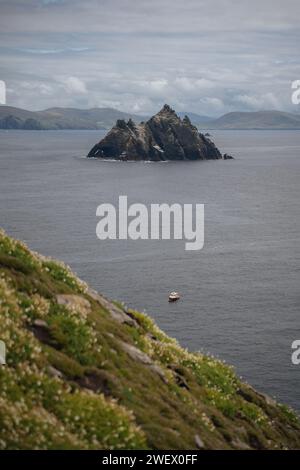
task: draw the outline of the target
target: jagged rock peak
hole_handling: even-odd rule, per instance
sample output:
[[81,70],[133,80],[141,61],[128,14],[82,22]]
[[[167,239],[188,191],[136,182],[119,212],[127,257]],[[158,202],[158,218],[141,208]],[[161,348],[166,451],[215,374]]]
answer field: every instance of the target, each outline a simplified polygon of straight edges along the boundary
[[127,128],[127,124],[125,120],[123,119],[118,119],[116,122],[116,126],[114,126],[120,129],[125,129]]
[[176,115],[177,117],[175,110],[171,108],[168,104],[164,104],[163,108],[157,113],[157,115],[161,115],[163,114],[167,115],[171,114],[172,115]]
[[134,130],[136,129],[136,125],[134,121],[130,118],[127,123],[127,125],[130,129]]
[[190,120],[186,115],[183,121],[167,103],[160,111],[146,122],[137,125],[130,119],[127,123],[123,120],[118,120],[116,124],[104,138],[92,148],[87,157],[108,158],[123,160],[149,160],[153,161],[170,160],[190,160],[221,159],[222,155],[212,142],[199,133],[197,127],[193,126]]
[[183,119],[183,123],[191,127],[193,127],[189,117],[186,115],[185,115]]

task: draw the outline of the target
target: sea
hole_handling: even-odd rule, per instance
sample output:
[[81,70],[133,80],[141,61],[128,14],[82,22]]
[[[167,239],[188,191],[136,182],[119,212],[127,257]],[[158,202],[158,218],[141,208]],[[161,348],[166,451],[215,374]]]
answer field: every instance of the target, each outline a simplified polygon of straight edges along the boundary
[[[239,376],[259,390],[300,411],[300,365],[293,365],[291,360],[293,340],[300,339],[300,288],[299,284],[300,266],[300,195],[299,190],[300,168],[300,131],[271,131],[211,130],[211,138],[221,150],[234,156],[235,160],[155,163],[111,162],[85,158],[91,147],[104,136],[104,131],[4,131],[0,133],[0,225],[12,236],[25,241],[32,249],[66,262],[80,277],[109,298],[123,301],[127,306],[147,312],[161,328],[191,351],[200,351],[211,354],[233,365]],[[144,203],[148,208],[151,203],[204,204],[205,239],[203,249],[198,251],[187,251],[183,240],[99,240],[96,235],[98,205],[104,203],[118,204],[119,195],[126,195],[129,203]],[[182,298],[176,303],[167,302],[170,291],[178,291]]]

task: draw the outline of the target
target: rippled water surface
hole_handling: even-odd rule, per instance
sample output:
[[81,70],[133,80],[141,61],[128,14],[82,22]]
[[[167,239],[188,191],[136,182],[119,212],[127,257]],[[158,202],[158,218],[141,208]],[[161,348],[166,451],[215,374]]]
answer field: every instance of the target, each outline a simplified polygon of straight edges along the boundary
[[[239,374],[256,387],[300,409],[299,387],[300,367],[291,365],[291,342],[300,338],[299,319],[299,218],[300,131],[212,131],[212,138],[223,152],[231,153],[237,158],[233,161],[179,162],[158,164],[106,162],[82,158],[102,135],[96,131],[0,131],[1,224],[11,235],[25,240],[31,248],[63,260],[94,287],[105,294],[151,314],[162,328],[192,350],[208,351],[235,365]],[[186,252],[182,241],[99,241],[95,236],[97,206],[104,202],[116,203],[120,194],[128,195],[129,202],[156,203],[166,202],[205,203],[205,245],[202,251]],[[176,304],[167,303],[168,292],[179,290],[183,298]]]

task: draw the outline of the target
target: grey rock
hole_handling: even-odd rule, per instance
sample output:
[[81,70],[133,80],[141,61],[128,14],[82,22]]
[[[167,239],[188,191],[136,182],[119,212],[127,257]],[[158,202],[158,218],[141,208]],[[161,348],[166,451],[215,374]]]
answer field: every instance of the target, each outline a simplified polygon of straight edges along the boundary
[[168,383],[168,381],[163,370],[158,364],[154,363],[150,357],[145,353],[131,344],[119,340],[119,343],[124,351],[129,355],[132,359],[142,363],[149,367],[149,369],[150,369],[160,377],[164,383]]
[[265,400],[268,406],[272,406],[275,407],[277,406],[277,402],[272,398],[269,396],[265,394],[261,393],[261,394]]
[[119,343],[124,351],[133,359],[144,364],[145,364],[149,365],[154,363],[153,362],[149,356],[134,346],[128,343],[122,342],[124,341],[119,340]]
[[198,434],[196,434],[194,438],[195,439],[195,443],[198,449],[204,449],[205,447],[205,446],[202,440]]
[[232,445],[235,449],[242,450],[251,450],[251,448],[247,443],[242,441],[238,438],[235,439],[231,441]]
[[89,313],[91,309],[91,305],[89,301],[85,298],[79,295],[60,294],[55,297],[57,298],[56,299],[58,304],[73,308],[81,312],[85,313]]
[[131,317],[127,314],[121,309],[101,295],[99,294],[95,291],[89,288],[88,293],[92,299],[96,301],[109,312],[113,319],[120,323],[124,323],[128,324],[132,326],[138,326],[137,322]]
[[97,144],[89,152],[88,157],[107,158],[123,160],[148,160],[152,161],[173,160],[192,160],[221,159],[222,155],[214,144],[205,136],[198,132],[197,128],[193,126],[189,118],[186,115],[183,120],[166,103],[161,111],[147,121],[136,125],[131,118],[128,122],[119,119],[109,133]]
[[165,374],[162,368],[157,364],[154,363],[149,366],[152,371],[159,375],[159,376],[162,380],[164,383],[168,383],[168,379],[167,379]]
[[48,373],[53,377],[55,377],[62,378],[63,376],[62,372],[58,370],[52,366],[48,366],[47,369]]
[[40,319],[36,319],[33,321],[33,325],[40,328],[48,328],[48,325],[46,321]]

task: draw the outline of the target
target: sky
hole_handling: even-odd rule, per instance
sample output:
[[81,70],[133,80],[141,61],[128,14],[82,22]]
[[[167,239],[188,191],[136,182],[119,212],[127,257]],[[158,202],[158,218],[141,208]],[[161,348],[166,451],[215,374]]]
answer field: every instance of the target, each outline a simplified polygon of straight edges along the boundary
[[291,83],[300,78],[299,54],[300,50],[300,0],[294,0],[0,0],[0,79],[6,83],[8,105],[34,110],[58,106],[86,108],[95,107],[111,107],[138,114],[150,114],[158,111],[165,102],[179,111],[187,111],[210,116],[219,116],[230,111],[253,111],[265,109],[277,109],[300,113],[300,106],[291,103]]

